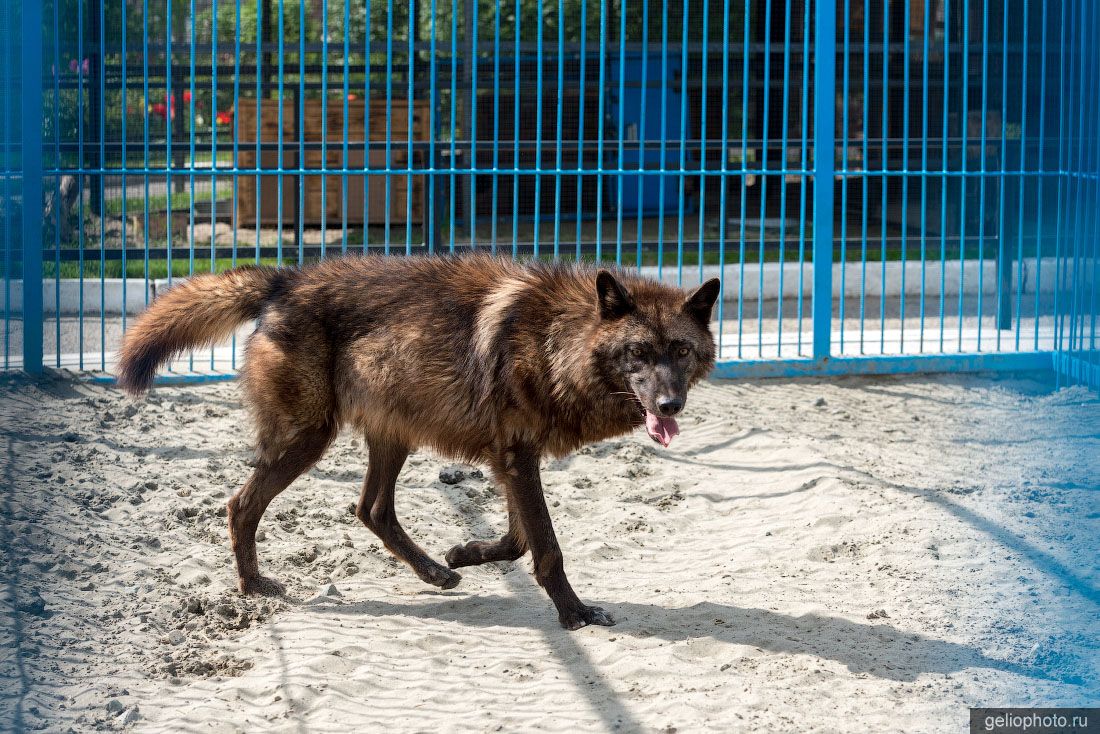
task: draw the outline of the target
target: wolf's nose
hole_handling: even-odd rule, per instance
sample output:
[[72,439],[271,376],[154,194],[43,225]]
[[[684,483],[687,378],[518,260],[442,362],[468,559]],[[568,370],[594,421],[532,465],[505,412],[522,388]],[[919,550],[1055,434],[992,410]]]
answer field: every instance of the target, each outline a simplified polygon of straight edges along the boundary
[[676,414],[684,407],[684,402],[682,399],[672,398],[667,398],[663,399],[659,399],[657,403],[657,407],[662,414],[666,416],[671,416]]

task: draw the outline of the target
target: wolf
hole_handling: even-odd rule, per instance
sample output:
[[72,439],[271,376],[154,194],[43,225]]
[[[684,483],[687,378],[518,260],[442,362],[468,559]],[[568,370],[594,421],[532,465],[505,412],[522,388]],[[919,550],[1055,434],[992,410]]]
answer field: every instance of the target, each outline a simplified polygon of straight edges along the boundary
[[[253,473],[227,504],[229,532],[242,594],[279,595],[284,586],[260,573],[255,539],[258,524],[270,501],[319,460],[342,427],[351,427],[366,439],[369,464],[355,514],[426,583],[449,590],[461,581],[457,568],[497,561],[515,561],[530,550],[536,579],[550,597],[564,628],[615,624],[606,610],[583,603],[569,583],[540,480],[540,458],[563,456],[581,446],[644,427],[650,438],[667,447],[679,431],[675,418],[684,408],[688,389],[708,374],[715,362],[715,343],[708,324],[721,284],[714,278],[688,293],[623,271],[576,264],[527,262],[474,254],[465,256],[345,257],[298,268],[247,267],[194,276],[158,296],[127,333],[120,351],[118,384],[134,396],[150,389],[157,368],[184,351],[217,342],[251,319],[256,322],[238,378],[255,427],[256,457]],[[442,566],[405,533],[394,511],[395,481],[409,453],[422,447],[461,461],[487,465],[507,502],[508,531],[498,540],[469,542],[449,549]]]

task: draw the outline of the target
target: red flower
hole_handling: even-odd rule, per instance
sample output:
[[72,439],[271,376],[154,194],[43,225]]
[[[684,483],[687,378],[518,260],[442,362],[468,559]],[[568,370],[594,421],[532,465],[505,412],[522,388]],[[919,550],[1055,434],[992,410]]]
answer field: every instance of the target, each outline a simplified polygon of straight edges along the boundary
[[223,125],[230,124],[232,120],[232,113],[227,111],[217,112],[215,118],[217,125]]
[[190,90],[185,90],[182,95],[184,103],[190,103],[192,99],[192,95]]

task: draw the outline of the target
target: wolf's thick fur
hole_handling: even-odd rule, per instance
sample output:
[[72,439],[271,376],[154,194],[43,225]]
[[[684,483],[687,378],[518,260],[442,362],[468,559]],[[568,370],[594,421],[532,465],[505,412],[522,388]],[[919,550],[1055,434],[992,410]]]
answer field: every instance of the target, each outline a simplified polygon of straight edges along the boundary
[[[270,501],[320,458],[340,428],[348,424],[366,437],[370,465],[356,514],[426,582],[449,589],[461,580],[452,568],[500,560],[515,560],[530,548],[537,578],[555,603],[562,624],[571,630],[589,623],[612,624],[605,611],[582,604],[569,585],[540,484],[538,459],[629,431],[649,420],[665,427],[682,407],[686,391],[713,367],[716,350],[707,325],[719,285],[712,280],[691,294],[630,275],[567,265],[529,265],[485,256],[332,259],[303,269],[241,268],[218,275],[198,275],[159,296],[127,335],[121,351],[119,384],[135,395],[150,387],[156,368],[181,351],[223,339],[245,320],[257,319],[240,378],[256,427],[257,467],[228,505],[229,528],[243,593],[278,593],[282,586],[260,575],[255,545],[256,526]],[[394,483],[409,451],[426,446],[445,455],[490,466],[508,501],[509,530],[501,540],[456,546],[445,555],[449,568],[431,559],[403,531],[393,511]]]

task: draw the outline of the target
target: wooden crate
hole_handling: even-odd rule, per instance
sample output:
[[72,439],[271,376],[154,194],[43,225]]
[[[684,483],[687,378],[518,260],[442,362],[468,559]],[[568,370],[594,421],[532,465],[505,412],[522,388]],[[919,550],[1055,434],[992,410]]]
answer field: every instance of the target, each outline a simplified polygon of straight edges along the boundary
[[[290,100],[283,100],[283,168],[294,168],[298,166],[299,142],[317,143],[326,138],[327,150],[306,150],[304,158],[306,169],[321,169],[325,159],[329,168],[343,168],[344,113],[342,100],[331,97],[326,111],[316,99],[307,103],[300,137],[295,128],[296,105]],[[302,214],[304,226],[340,226],[343,221],[343,175],[301,175]],[[276,226],[279,220],[278,175],[261,175],[240,177],[237,209],[239,226]],[[390,114],[391,168],[406,168],[408,159],[407,144],[410,130],[414,141],[428,140],[428,102],[414,100],[411,125],[407,100],[393,99]],[[347,174],[347,223],[360,225],[364,223],[363,195],[366,177],[370,179],[367,208],[370,225],[386,222],[386,174]],[[237,122],[240,168],[256,168],[256,137],[257,109],[256,100],[242,99],[238,107]],[[362,102],[349,102],[347,126],[349,144],[348,169],[364,170],[363,142],[368,131],[366,109]],[[389,222],[405,224],[409,217],[409,175],[390,175]],[[279,142],[279,103],[265,98],[259,107],[260,139],[263,143]],[[372,100],[370,107],[369,139],[376,142],[386,140],[386,100]],[[282,220],[284,227],[295,220],[297,176],[287,175],[283,177]],[[423,219],[425,176],[415,175],[411,177],[412,189],[411,216],[414,223]],[[262,150],[259,156],[259,169],[276,169],[278,161],[278,150]],[[371,150],[369,170],[385,169],[385,150]],[[425,158],[421,152],[414,152],[413,163],[420,165]],[[257,186],[260,194],[257,213]],[[322,209],[322,186],[325,200]]]

